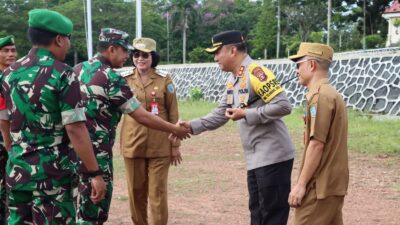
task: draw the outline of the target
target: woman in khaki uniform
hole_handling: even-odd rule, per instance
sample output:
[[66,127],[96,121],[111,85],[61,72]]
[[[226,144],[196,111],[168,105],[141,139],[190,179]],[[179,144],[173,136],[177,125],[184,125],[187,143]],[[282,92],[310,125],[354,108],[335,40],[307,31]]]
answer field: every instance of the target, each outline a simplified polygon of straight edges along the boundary
[[[148,225],[147,207],[149,204],[151,224],[158,225],[166,225],[168,220],[167,185],[168,172],[170,164],[176,165],[180,163],[182,159],[179,149],[180,142],[171,143],[168,139],[169,134],[142,126],[133,119],[129,117],[124,117],[121,130],[121,149],[125,164],[128,184],[128,190],[132,222],[137,225]],[[138,38],[133,41],[134,50],[131,56],[135,69],[125,76],[123,75],[134,92],[137,98],[145,109],[157,116],[172,123],[176,123],[179,117],[178,112],[177,100],[174,86],[171,77],[163,71],[155,69],[159,61],[159,56],[156,52],[156,43],[153,39],[147,38]]]

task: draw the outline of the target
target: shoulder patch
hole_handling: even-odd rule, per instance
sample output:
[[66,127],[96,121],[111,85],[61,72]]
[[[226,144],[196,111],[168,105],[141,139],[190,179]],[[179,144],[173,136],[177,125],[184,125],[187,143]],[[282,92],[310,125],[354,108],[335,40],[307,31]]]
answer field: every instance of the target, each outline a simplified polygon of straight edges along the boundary
[[254,68],[251,72],[251,74],[257,77],[260,81],[264,81],[268,79],[267,75],[265,73],[261,67],[258,66]]
[[255,63],[251,63],[248,68],[247,70],[249,74],[249,78],[251,86],[258,96],[266,103],[270,102],[274,97],[283,91],[284,91],[284,88],[280,85],[272,71]]
[[174,93],[175,92],[175,88],[173,83],[169,83],[167,86],[167,89],[169,93]]
[[164,70],[156,69],[156,71],[155,71],[157,75],[162,76],[160,77],[165,77],[169,74],[168,71]]
[[122,77],[126,77],[134,73],[132,72],[134,71],[128,70],[124,70],[126,71],[120,71],[119,73]]
[[317,107],[314,105],[310,107],[310,113],[311,117],[316,117],[317,111]]

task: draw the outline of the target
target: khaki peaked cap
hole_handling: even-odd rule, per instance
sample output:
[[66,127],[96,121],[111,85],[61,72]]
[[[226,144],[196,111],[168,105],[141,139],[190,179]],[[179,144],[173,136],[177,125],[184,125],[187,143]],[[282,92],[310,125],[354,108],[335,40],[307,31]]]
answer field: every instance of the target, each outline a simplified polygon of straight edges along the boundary
[[303,57],[308,56],[317,58],[325,60],[332,62],[333,53],[333,49],[329,46],[324,44],[316,43],[302,42],[296,55],[289,56],[289,59],[296,62],[298,60]]
[[156,50],[156,44],[155,40],[151,39],[152,38],[148,38],[140,37],[142,38],[137,38],[133,40],[133,44],[132,44],[134,49],[140,51],[149,53],[150,52],[155,52]]

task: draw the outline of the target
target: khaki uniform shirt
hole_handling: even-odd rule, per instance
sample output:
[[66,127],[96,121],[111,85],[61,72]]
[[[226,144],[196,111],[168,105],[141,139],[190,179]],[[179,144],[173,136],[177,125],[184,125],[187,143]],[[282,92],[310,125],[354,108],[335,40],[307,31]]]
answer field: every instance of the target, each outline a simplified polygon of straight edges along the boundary
[[[151,69],[153,70],[149,73],[149,79],[147,83],[143,85],[136,69],[135,71],[124,77],[133,91],[136,97],[142,104],[142,105],[146,110],[151,112],[150,106],[152,101],[152,92],[156,92],[156,97],[155,99],[158,104],[158,116],[164,120],[174,124],[178,121],[179,117],[177,99],[174,85],[170,76],[163,71]],[[124,117],[121,129],[121,149],[123,156],[128,158],[155,157],[163,157],[170,156],[171,144],[168,138],[169,134],[166,132],[156,130],[148,128],[140,124],[130,116],[124,116]],[[179,146],[179,142],[172,145]]]
[[301,168],[303,168],[305,156],[310,140],[315,139],[325,144],[322,155],[321,161],[308,185],[309,187],[315,185],[318,200],[331,196],[344,196],[347,192],[349,177],[348,161],[347,138],[348,124],[346,106],[341,96],[329,83],[328,79],[323,79],[311,88],[307,96],[307,109],[305,117],[305,151],[303,157]]

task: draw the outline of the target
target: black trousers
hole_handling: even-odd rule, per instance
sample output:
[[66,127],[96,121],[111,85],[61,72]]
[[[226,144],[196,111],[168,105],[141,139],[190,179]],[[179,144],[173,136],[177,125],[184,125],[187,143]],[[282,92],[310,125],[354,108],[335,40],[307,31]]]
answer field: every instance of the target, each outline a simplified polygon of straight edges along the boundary
[[251,216],[251,225],[286,225],[287,223],[289,212],[288,197],[291,187],[291,173],[293,165],[293,159],[290,160],[262,167],[247,171],[247,177],[249,196],[249,208]]

